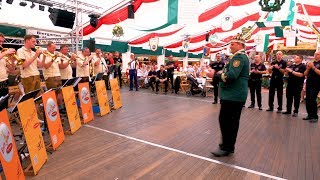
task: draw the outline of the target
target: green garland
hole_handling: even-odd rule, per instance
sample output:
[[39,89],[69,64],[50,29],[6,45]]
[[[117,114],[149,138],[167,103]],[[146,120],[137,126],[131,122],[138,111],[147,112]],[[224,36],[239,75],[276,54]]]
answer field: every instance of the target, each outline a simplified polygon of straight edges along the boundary
[[118,25],[115,25],[115,26],[112,31],[113,36],[119,37],[124,35],[124,32],[122,27]]
[[271,0],[260,0],[259,3],[259,4],[261,7],[262,11],[272,12],[277,11],[279,11],[280,10],[282,5],[284,4],[285,0],[275,0],[273,4],[269,4],[269,1]]

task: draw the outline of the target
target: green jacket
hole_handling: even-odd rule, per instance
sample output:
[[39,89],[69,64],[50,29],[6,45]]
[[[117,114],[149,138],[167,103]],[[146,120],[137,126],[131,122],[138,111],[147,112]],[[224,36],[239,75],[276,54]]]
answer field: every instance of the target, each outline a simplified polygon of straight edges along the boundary
[[222,81],[219,84],[219,91],[220,99],[223,100],[236,101],[241,102],[245,102],[247,98],[248,91],[249,69],[249,60],[247,56],[244,51],[240,51],[240,52],[235,54],[230,61],[225,67],[223,70],[223,72],[220,77]]

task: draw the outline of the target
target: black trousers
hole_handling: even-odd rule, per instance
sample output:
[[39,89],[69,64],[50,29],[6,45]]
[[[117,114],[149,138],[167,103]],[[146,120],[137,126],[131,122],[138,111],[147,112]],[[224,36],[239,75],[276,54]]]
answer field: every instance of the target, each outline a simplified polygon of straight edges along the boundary
[[103,75],[103,80],[105,81],[105,85],[107,90],[110,90],[109,83],[109,74],[107,75]]
[[313,119],[318,119],[317,110],[318,110],[317,105],[316,99],[320,89],[319,87],[313,87],[312,85],[308,85],[307,83],[306,88],[306,109],[309,117]]
[[303,84],[294,84],[290,82],[288,82],[287,89],[286,89],[287,107],[287,112],[291,112],[292,110],[292,105],[294,100],[294,113],[298,113],[299,108],[300,104],[300,100],[302,88],[303,88]]
[[151,77],[148,82],[149,86],[153,89],[151,90],[154,90],[154,83],[156,83],[156,78],[155,77]]
[[239,123],[242,109],[244,104],[244,102],[229,101],[225,100],[219,100],[221,101],[221,105],[219,117],[219,121],[222,139],[222,141],[220,145],[221,150],[232,152],[234,151],[239,127]]
[[214,101],[217,101],[218,99],[219,84],[219,80],[220,82],[219,77],[214,77],[213,80],[214,94]]
[[274,108],[274,101],[275,91],[277,88],[277,94],[278,106],[278,110],[282,110],[283,98],[283,82],[282,78],[280,79],[275,79],[271,78],[270,82],[269,93],[269,100],[268,105],[269,103],[269,108],[272,109]]
[[262,81],[260,80],[249,80],[249,84],[251,99],[251,105],[255,106],[255,96],[256,94],[257,98],[258,107],[261,107],[262,106],[261,97],[261,87]]
[[[8,95],[9,92],[8,87],[8,80],[0,82],[0,97],[7,95]],[[8,97],[7,100],[3,102],[5,104],[4,107],[5,108],[9,107],[8,106]],[[1,112],[3,110],[1,109],[0,109]]]
[[174,84],[173,75],[173,71],[171,75],[171,72],[170,74],[168,73],[167,81],[169,82],[170,79],[171,81],[171,87],[173,91],[174,89]]
[[[160,80],[156,80],[156,92],[160,91],[159,90],[159,88]],[[163,83],[165,84],[165,92],[169,91],[168,90],[168,81],[164,81]]]

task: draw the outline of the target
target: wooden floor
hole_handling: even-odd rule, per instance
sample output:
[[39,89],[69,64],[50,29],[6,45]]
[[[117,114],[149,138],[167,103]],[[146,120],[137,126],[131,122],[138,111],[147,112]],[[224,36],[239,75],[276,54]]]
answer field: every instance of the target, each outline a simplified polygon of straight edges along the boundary
[[[184,95],[175,96],[171,95],[153,94],[148,91],[130,92],[126,89],[122,89],[123,108],[117,110],[103,117],[97,118],[87,126],[83,126],[75,135],[67,136],[66,140],[58,150],[49,156],[49,160],[35,177],[28,177],[34,179],[160,179],[268,179],[272,176],[288,179],[307,180],[320,179],[320,136],[319,123],[314,124],[301,120],[306,115],[303,104],[298,118],[259,110],[243,108],[235,153],[231,157],[215,158],[209,153],[218,147],[220,136],[218,120],[219,106],[211,104],[213,98],[192,97],[188,98]],[[263,94],[265,101],[263,107],[267,108],[266,104],[267,94]]]

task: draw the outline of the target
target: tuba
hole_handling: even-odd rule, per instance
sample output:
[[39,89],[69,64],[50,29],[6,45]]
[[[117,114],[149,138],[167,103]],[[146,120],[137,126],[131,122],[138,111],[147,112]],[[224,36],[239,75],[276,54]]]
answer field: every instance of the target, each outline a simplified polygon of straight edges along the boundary
[[[15,54],[8,54],[10,55],[6,55],[4,58],[7,63],[12,65],[12,62],[11,64],[10,59],[15,59],[16,62],[17,60],[17,65],[22,65],[25,61],[25,59],[21,59],[20,57]],[[0,45],[1,51],[1,53],[7,51],[8,49],[9,48],[4,48],[1,46]]]

